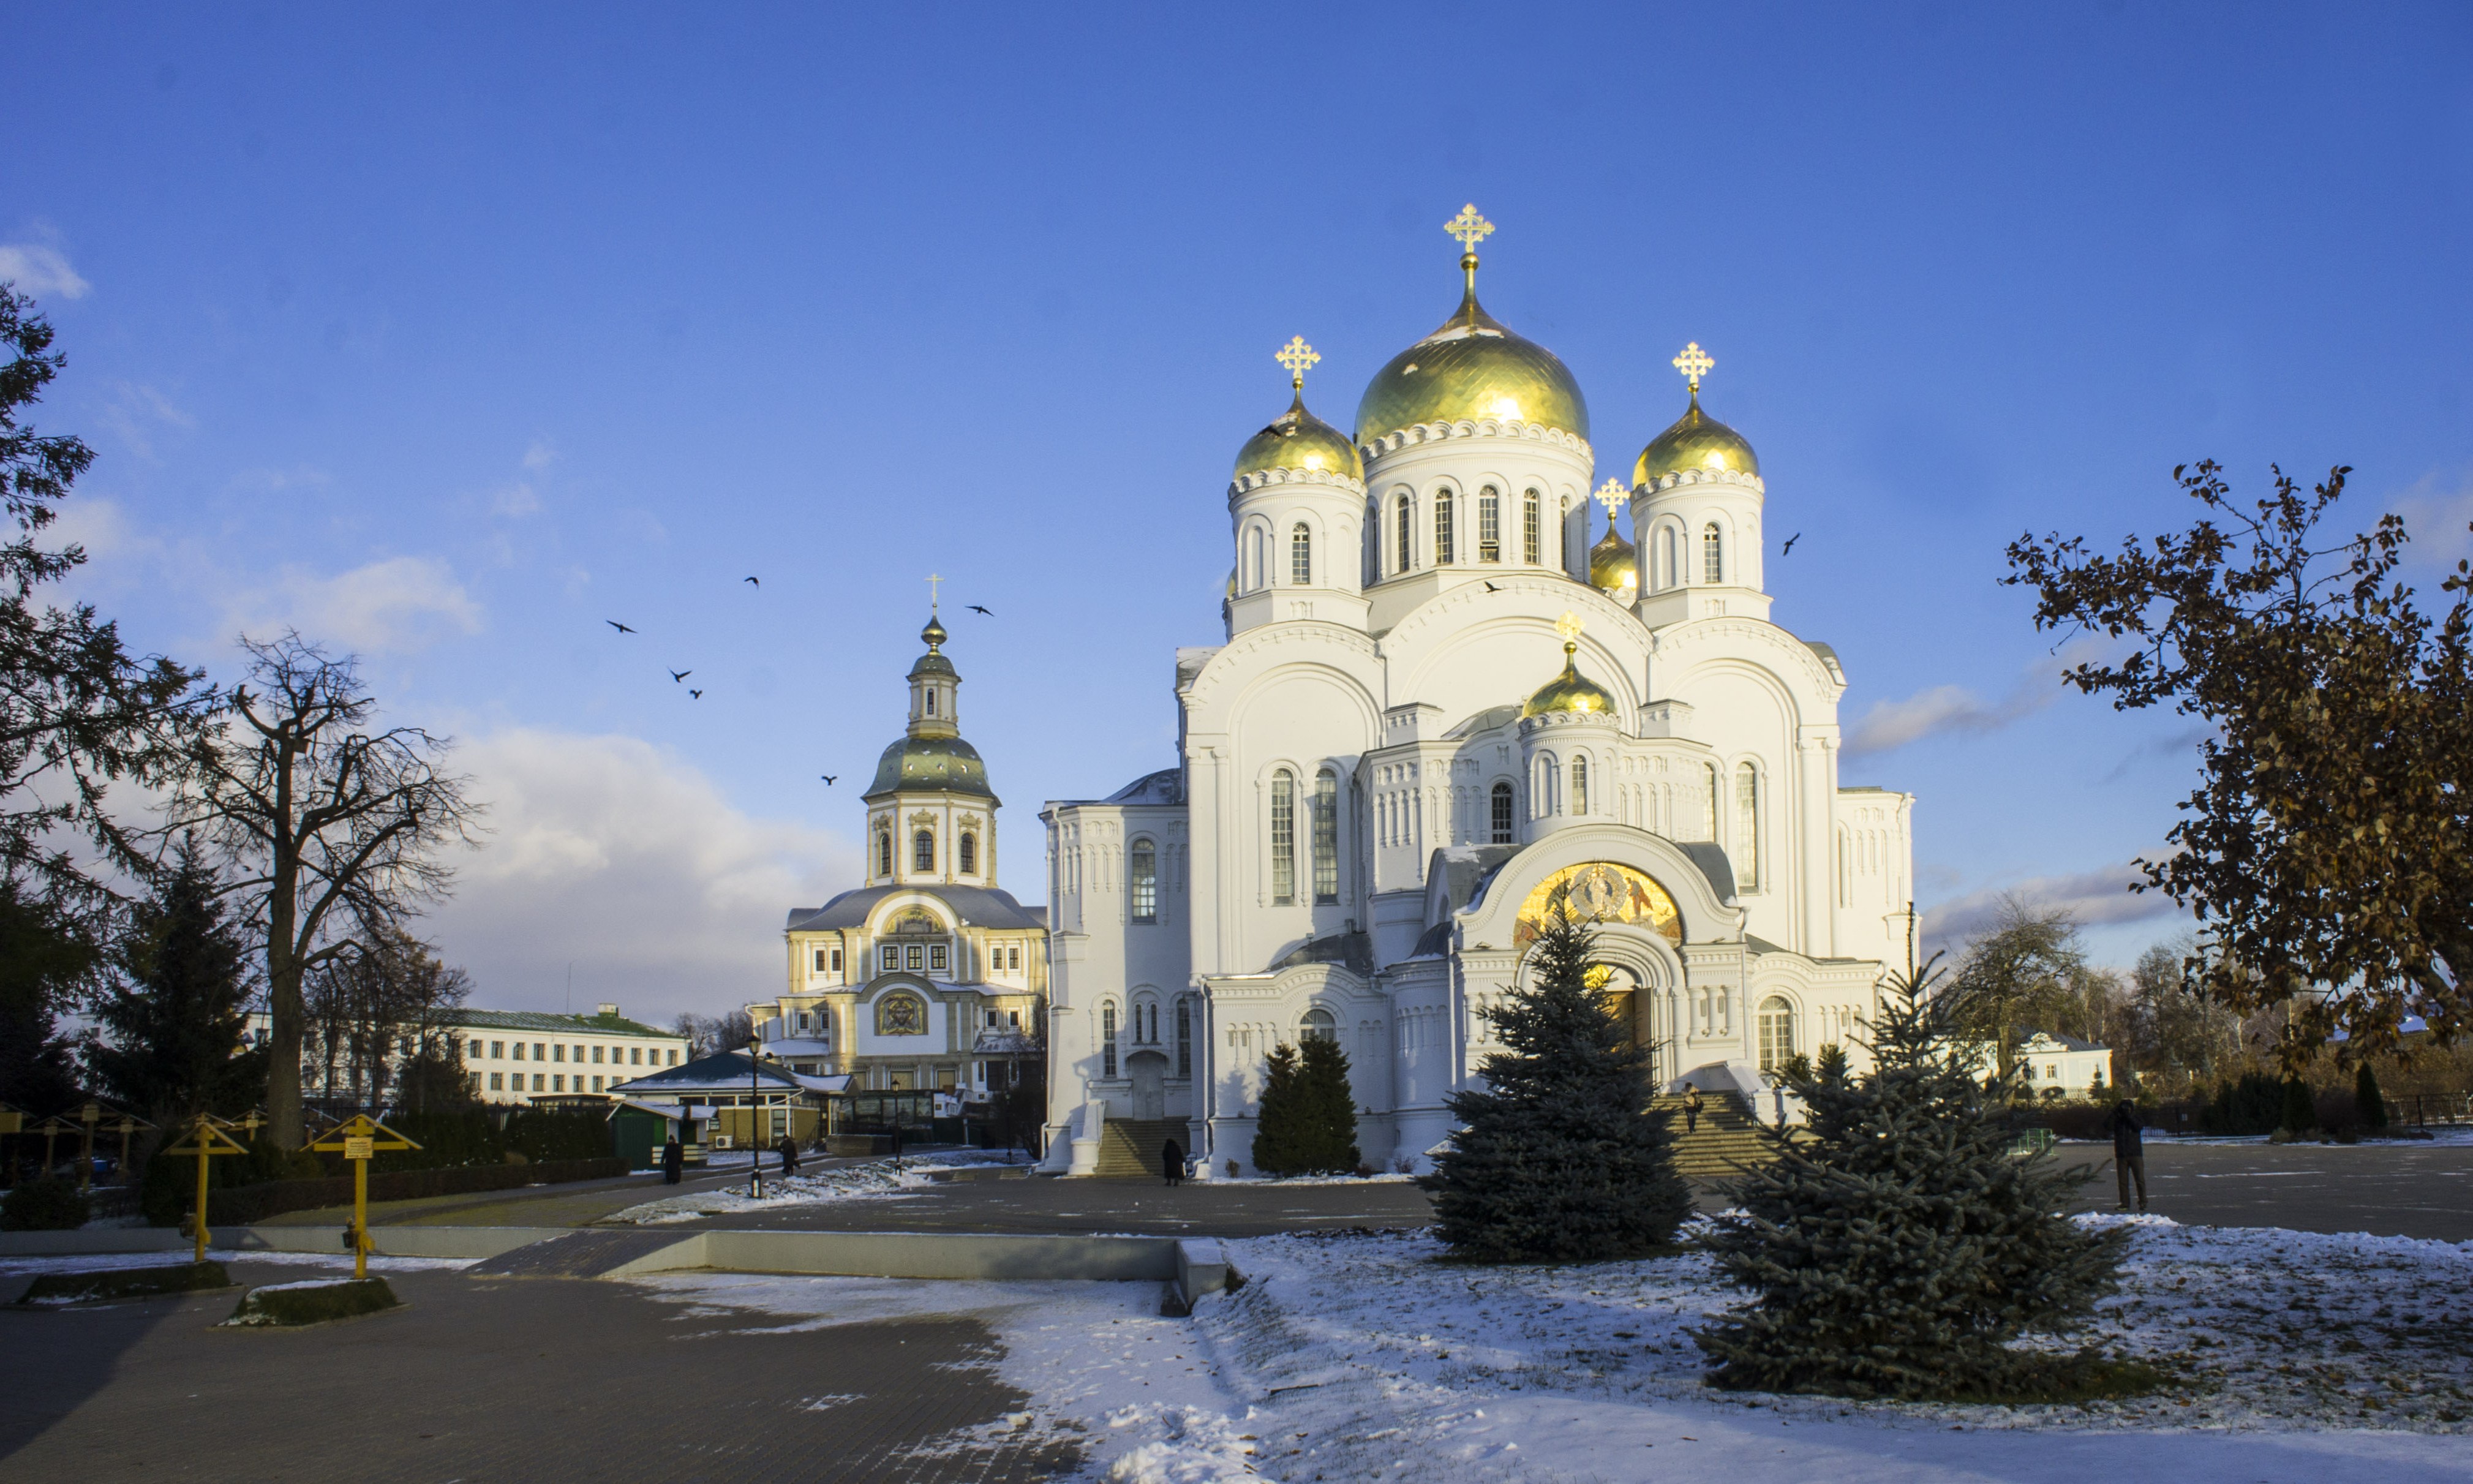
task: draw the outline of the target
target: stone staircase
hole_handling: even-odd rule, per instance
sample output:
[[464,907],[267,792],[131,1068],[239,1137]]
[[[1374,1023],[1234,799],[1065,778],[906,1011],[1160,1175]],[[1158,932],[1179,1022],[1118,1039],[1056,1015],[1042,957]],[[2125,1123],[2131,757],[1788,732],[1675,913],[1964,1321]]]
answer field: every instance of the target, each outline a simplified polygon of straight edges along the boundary
[[1753,1120],[1737,1099],[1729,1094],[1704,1095],[1696,1133],[1687,1133],[1683,1100],[1676,1096],[1660,1096],[1651,1105],[1670,1113],[1677,1170],[1687,1181],[1700,1185],[1730,1183],[1741,1175],[1738,1166],[1768,1163],[1769,1155]]
[[1187,1119],[1140,1120],[1110,1118],[1105,1123],[1095,1174],[1101,1178],[1147,1178],[1154,1181],[1163,1179],[1162,1158],[1165,1141],[1173,1137],[1183,1149],[1187,1141]]

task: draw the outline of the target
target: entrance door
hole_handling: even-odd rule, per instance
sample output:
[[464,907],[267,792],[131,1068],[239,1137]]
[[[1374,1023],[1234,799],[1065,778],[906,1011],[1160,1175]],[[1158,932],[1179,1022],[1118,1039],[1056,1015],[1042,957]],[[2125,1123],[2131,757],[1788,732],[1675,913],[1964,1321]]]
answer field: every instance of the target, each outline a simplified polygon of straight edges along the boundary
[[1144,1052],[1134,1055],[1128,1062],[1128,1071],[1132,1085],[1133,1117],[1138,1120],[1157,1120],[1165,1118],[1165,1058],[1156,1053]]

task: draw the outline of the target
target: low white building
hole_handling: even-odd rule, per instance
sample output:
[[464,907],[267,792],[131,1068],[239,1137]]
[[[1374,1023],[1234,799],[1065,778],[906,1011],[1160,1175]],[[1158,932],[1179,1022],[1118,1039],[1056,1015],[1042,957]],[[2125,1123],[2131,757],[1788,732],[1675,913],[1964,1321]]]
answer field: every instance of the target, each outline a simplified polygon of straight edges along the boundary
[[[431,1032],[460,1054],[473,1095],[484,1104],[522,1106],[539,1097],[608,1093],[615,1084],[685,1062],[689,1045],[682,1036],[625,1018],[615,1003],[601,1003],[590,1016],[459,1008]],[[353,1095],[356,1089],[344,1085],[352,1070],[339,1058],[333,1068],[334,1086],[329,1086],[327,1062],[304,1047],[302,1089],[309,1096]],[[260,1011],[251,1017],[243,1043],[254,1044],[269,1033],[269,1017]],[[395,1074],[415,1046],[415,1033],[407,1030],[390,1066]]]
[[2025,1033],[2013,1051],[2023,1078],[2039,1098],[2086,1098],[2105,1095],[2113,1089],[2114,1081],[2109,1048],[2057,1033],[2035,1031]]

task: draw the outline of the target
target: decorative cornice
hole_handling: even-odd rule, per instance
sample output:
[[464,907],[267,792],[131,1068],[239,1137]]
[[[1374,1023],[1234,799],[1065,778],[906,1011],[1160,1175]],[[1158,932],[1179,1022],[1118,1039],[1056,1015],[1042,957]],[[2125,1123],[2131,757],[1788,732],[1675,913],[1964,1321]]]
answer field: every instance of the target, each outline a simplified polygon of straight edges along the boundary
[[1597,712],[1554,711],[1522,718],[1519,724],[1520,734],[1525,738],[1534,730],[1554,727],[1577,726],[1620,731],[1620,724],[1612,713]]
[[1765,495],[1765,483],[1760,476],[1728,470],[1687,469],[1669,472],[1655,477],[1635,489],[1634,495],[1661,492],[1687,485],[1710,483],[1740,486]]
[[1283,646],[1298,645],[1341,651],[1326,661],[1334,674],[1343,676],[1364,696],[1373,724],[1380,729],[1380,710],[1374,705],[1367,676],[1352,674],[1339,661],[1346,658],[1370,664],[1379,663],[1379,653],[1374,640],[1360,630],[1317,618],[1266,624],[1247,631],[1217,650],[1184,691],[1189,711],[1208,706],[1236,661]]
[[[1729,638],[1746,639],[1773,653],[1785,656],[1789,664],[1798,670],[1833,702],[1846,689],[1845,682],[1831,674],[1817,655],[1792,634],[1769,620],[1735,615],[1684,621],[1651,631],[1651,659],[1678,663],[1700,663],[1692,651]],[[1711,658],[1746,658],[1738,654]]]
[[1303,484],[1324,486],[1360,495],[1367,489],[1362,481],[1334,471],[1309,469],[1270,468],[1236,477],[1229,486],[1228,496],[1232,502],[1247,493],[1275,484]]
[[1360,454],[1369,461],[1410,445],[1457,438],[1503,438],[1550,443],[1574,452],[1593,463],[1594,451],[1586,440],[1559,428],[1515,419],[1486,419],[1415,424],[1359,443]]

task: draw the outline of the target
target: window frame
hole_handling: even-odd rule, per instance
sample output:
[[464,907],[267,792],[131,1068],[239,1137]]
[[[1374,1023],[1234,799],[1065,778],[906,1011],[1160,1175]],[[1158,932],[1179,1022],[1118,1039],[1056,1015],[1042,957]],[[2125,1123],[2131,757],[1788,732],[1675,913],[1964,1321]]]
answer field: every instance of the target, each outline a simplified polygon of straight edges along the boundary
[[1718,522],[1712,520],[1704,525],[1702,535],[1702,562],[1703,586],[1724,586],[1725,557],[1725,540],[1724,534]]
[[1489,793],[1489,834],[1491,844],[1516,844],[1517,819],[1517,804],[1516,790],[1508,780],[1499,780]]
[[1147,836],[1139,836],[1128,846],[1129,915],[1131,922],[1143,925],[1155,924],[1159,919],[1158,866],[1156,843]]
[[1284,766],[1274,771],[1271,785],[1268,840],[1270,858],[1270,889],[1272,905],[1293,905],[1296,894],[1295,812],[1296,778],[1293,771]]
[[1525,491],[1523,514],[1523,547],[1525,563],[1530,566],[1542,565],[1542,491],[1532,488]]
[[1312,586],[1312,536],[1309,525],[1300,520],[1292,526],[1290,549],[1290,586]]
[[1433,496],[1434,562],[1437,567],[1455,564],[1456,549],[1454,518],[1454,491],[1447,487],[1436,491]]
[[1338,780],[1334,769],[1325,767],[1317,771],[1309,807],[1310,865],[1313,899],[1316,904],[1335,904],[1339,899],[1339,871],[1337,830]]
[[957,842],[956,866],[958,874],[967,875],[978,874],[976,859],[976,831],[965,828],[959,834]]
[[1477,500],[1477,559],[1480,563],[1499,563],[1501,560],[1500,495],[1498,487],[1488,485],[1481,488]]
[[933,873],[935,869],[935,845],[934,830],[932,826],[921,826],[912,833],[912,872],[917,873]]

